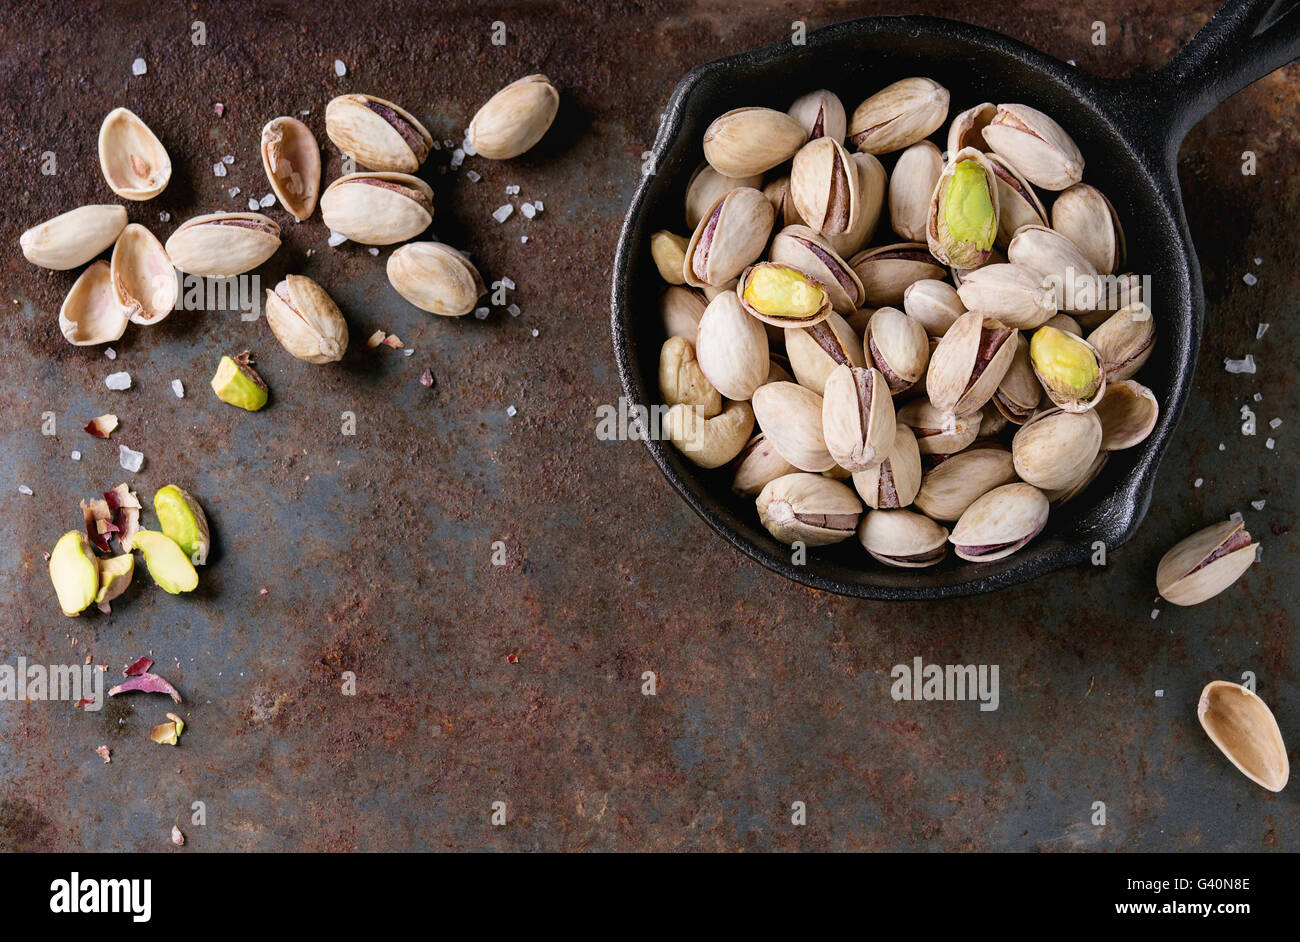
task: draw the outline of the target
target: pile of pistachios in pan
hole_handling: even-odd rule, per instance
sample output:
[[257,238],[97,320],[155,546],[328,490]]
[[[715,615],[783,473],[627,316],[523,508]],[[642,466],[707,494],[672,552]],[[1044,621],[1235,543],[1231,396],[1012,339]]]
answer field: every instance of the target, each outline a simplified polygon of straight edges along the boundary
[[[863,100],[849,116],[837,95],[823,89],[801,96],[785,111],[747,106],[716,117],[703,136],[704,160],[686,186],[683,229],[655,232],[648,250],[668,286],[659,305],[665,331],[659,373],[664,435],[692,461],[708,469],[730,465],[735,494],[754,499],[762,525],[783,543],[818,547],[856,536],[869,555],[889,567],[933,567],[952,549],[962,559],[980,563],[1012,555],[1042,532],[1051,509],[1077,495],[1095,479],[1111,452],[1136,446],[1154,430],[1160,409],[1155,394],[1135,378],[1152,353],[1156,333],[1141,279],[1127,273],[1123,225],[1108,198],[1083,180],[1085,160],[1069,134],[1052,117],[1024,104],[980,104],[949,119],[949,91],[930,79],[908,77]],[[927,138],[948,123],[946,153]]]

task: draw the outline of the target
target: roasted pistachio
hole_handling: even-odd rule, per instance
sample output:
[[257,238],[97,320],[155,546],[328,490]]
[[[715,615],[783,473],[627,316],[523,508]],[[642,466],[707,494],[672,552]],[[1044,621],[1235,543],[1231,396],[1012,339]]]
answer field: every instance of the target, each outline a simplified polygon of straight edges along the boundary
[[1198,720],[1211,740],[1238,770],[1254,782],[1272,792],[1280,792],[1289,781],[1289,761],[1286,747],[1276,720],[1268,706],[1250,689],[1242,685],[1225,681],[1212,681],[1201,691],[1197,710]]
[[937,409],[957,415],[976,412],[993,396],[1009,367],[1014,356],[1018,331],[974,310],[961,316],[940,340],[929,360],[926,388],[930,401]]
[[162,192],[168,184],[172,168],[168,153],[152,130],[136,115],[128,109],[120,107],[110,112],[105,118],[101,126],[98,139],[98,154],[102,172],[111,189],[120,197],[135,201],[148,200]]
[[879,464],[852,474],[854,488],[870,508],[890,509],[910,506],[916,497],[922,480],[921,459],[915,435],[907,425],[896,421],[893,440]]
[[210,384],[217,396],[223,401],[249,411],[257,411],[266,405],[269,397],[268,388],[260,376],[252,367],[252,360],[247,350],[235,357],[223,356]]
[[726,287],[749,265],[761,256],[771,232],[774,215],[774,209],[760,191],[752,188],[738,188],[727,192],[711,206],[695,229],[685,251],[683,274],[686,283],[698,287]]
[[1057,309],[1067,313],[1088,312],[1097,306],[1099,295],[1099,282],[1097,270],[1072,241],[1054,230],[1039,225],[1029,225],[1019,229],[1007,248],[1007,257],[1012,262],[1037,272],[1055,290]]
[[819,473],[833,467],[836,463],[827,448],[823,433],[822,413],[823,401],[821,396],[803,386],[786,382],[776,382],[763,385],[754,392],[752,402],[755,418],[773,446],[782,457],[800,470]]
[[955,416],[938,409],[926,397],[909,401],[898,410],[897,418],[912,429],[917,440],[919,452],[923,455],[949,455],[960,451],[970,445],[979,435],[982,415],[978,412]]
[[808,546],[821,546],[839,542],[855,532],[862,509],[860,501],[848,486],[817,474],[797,472],[774,479],[765,486],[755,501],[760,520],[772,535],[786,544],[801,542]]
[[934,189],[943,171],[943,159],[938,147],[928,140],[922,140],[908,147],[899,157],[889,180],[889,207],[891,227],[901,238],[915,242],[926,240],[926,228]]
[[766,433],[758,432],[745,446],[736,459],[737,464],[731,490],[739,497],[755,498],[770,481],[787,474],[795,473],[799,470],[783,458],[768,439]]
[[787,264],[763,262],[750,267],[743,272],[736,287],[736,291],[745,309],[756,318],[777,327],[807,327],[816,325],[832,314],[832,305],[827,288],[807,273]]
[[1049,504],[1042,492],[1029,484],[1016,482],[999,486],[978,497],[962,514],[949,537],[958,556],[971,562],[988,562],[1004,558],[1019,550],[1040,533],[1048,518]]
[[1158,565],[1156,581],[1159,594],[1171,603],[1182,606],[1195,605],[1214,597],[1230,586],[1256,561],[1256,545],[1240,519],[1232,519],[1203,529],[1181,541],[1165,554]]
[[[693,232],[709,210],[714,207],[718,200],[733,189],[740,188],[762,189],[771,202],[772,196],[763,185],[762,173],[735,178],[723,176],[705,162],[699,165],[688,183],[685,198],[685,215],[687,224]],[[778,216],[781,208],[774,203]]]
[[848,262],[864,287],[864,305],[873,307],[902,305],[906,288],[918,280],[943,278],[946,270],[930,253],[925,243],[897,243],[896,244],[864,250],[851,258]]
[[684,283],[684,268],[685,254],[690,240],[663,229],[651,235],[650,248],[652,258],[661,277],[670,285],[679,285]]
[[127,224],[127,214],[124,207],[114,204],[83,206],[55,217],[25,231],[20,237],[20,245],[24,255],[29,262],[50,270],[68,270],[89,262],[114,243]]
[[827,236],[840,235],[849,231],[859,212],[859,174],[848,153],[837,140],[821,137],[803,146],[794,156],[790,177],[790,195],[798,212],[814,231]]
[[965,450],[944,458],[924,473],[915,500],[916,507],[932,518],[942,521],[957,521],[974,501],[992,489],[1016,481],[1016,474],[1011,453],[1003,447],[979,447]]
[[715,119],[706,130],[703,140],[703,149],[706,160],[717,171],[725,176],[740,177],[763,173],[792,158],[807,140],[807,133],[799,122],[787,114],[763,107],[747,107],[730,111]]
[[1153,430],[1159,415],[1158,403],[1151,390],[1133,380],[1123,380],[1108,383],[1104,397],[1096,406],[1096,412],[1102,424],[1103,437],[1101,445],[1102,451],[1115,451],[1135,446],[1145,440]]
[[998,193],[995,174],[982,153],[971,148],[966,148],[951,157],[936,185],[929,207],[926,228],[926,237],[931,254],[940,261],[961,269],[973,269],[984,265],[990,258],[998,230]]
[[864,292],[862,284],[851,268],[830,246],[824,238],[806,226],[791,226],[782,230],[773,238],[769,251],[769,259],[773,262],[789,265],[810,275],[827,291],[834,310],[844,316],[851,315],[862,301]]
[[847,127],[846,111],[839,97],[833,92],[821,89],[806,94],[795,100],[787,112],[805,129],[809,139],[828,138],[838,142],[845,138]]
[[903,149],[927,137],[948,118],[949,91],[931,79],[914,77],[895,82],[863,101],[854,111],[848,129],[850,142],[857,150],[878,155]]
[[1012,441],[1012,452],[1016,471],[1022,480],[1046,491],[1058,490],[1069,486],[1079,479],[1097,457],[1102,439],[1101,423],[1094,411],[1068,412],[1058,407],[1035,415],[1018,430]]
[[99,574],[99,588],[94,600],[101,611],[106,611],[108,603],[121,596],[131,584],[134,572],[134,556],[130,551],[117,556],[97,559]]
[[1084,160],[1076,144],[1057,122],[1042,112],[1022,104],[999,104],[995,115],[983,132],[984,138],[998,154],[1014,167],[1031,183],[1049,190],[1062,190],[1081,181]]
[[896,422],[893,402],[883,376],[877,369],[839,366],[827,377],[822,409],[823,436],[828,450],[839,466],[851,472],[863,471],[879,464],[886,457],[894,439]]
[[833,312],[824,321],[807,328],[788,328],[783,332],[789,363],[799,383],[820,395],[824,392],[826,378],[840,365],[859,367],[867,366],[859,340],[846,321]]
[[1088,342],[1067,332],[1045,325],[1035,331],[1030,342],[1029,353],[1034,372],[1052,402],[1069,412],[1083,412],[1096,406],[1105,393],[1107,375],[1105,367],[1097,350]]
[[928,517],[903,509],[873,509],[866,514],[859,526],[857,536],[864,549],[878,561],[895,568],[922,568],[936,565],[946,557],[948,531]]
[[1118,272],[1125,262],[1126,248],[1123,230],[1113,205],[1097,188],[1079,182],[1059,194],[1052,207],[1052,228],[1069,238],[1102,275],[1109,275]]
[[695,347],[699,367],[712,386],[725,397],[736,400],[749,400],[757,388],[765,383],[770,367],[767,338],[761,324],[746,312],[734,293],[724,292],[711,301],[701,317]]
[[1030,358],[1030,344],[1023,334],[1016,339],[1013,359],[991,401],[997,412],[1010,422],[1023,425],[1036,411],[1042,398],[1043,390]]
[[282,116],[271,120],[263,128],[260,146],[263,167],[269,182],[282,207],[300,222],[310,217],[317,203],[321,174],[320,149],[313,134],[304,123],[292,117]]
[[244,273],[261,265],[277,251],[281,243],[278,225],[263,214],[247,212],[205,214],[187,220],[168,238],[166,252],[174,266],[184,272],[205,277],[226,278]]
[[477,300],[486,290],[482,277],[475,266],[460,252],[451,246],[435,242],[412,242],[401,247],[390,255],[386,265],[386,272],[390,283],[403,298],[421,310],[444,316],[462,316],[472,311]]
[[1047,213],[1034,189],[1027,180],[997,153],[986,153],[986,160],[995,177],[999,208],[997,246],[1005,250],[1018,230],[1027,225],[1048,225]]
[[952,325],[967,309],[955,288],[945,282],[932,278],[926,278],[912,283],[904,290],[903,307],[906,314],[922,324],[929,336],[933,338],[942,337]]
[[519,156],[537,144],[549,129],[557,114],[560,100],[558,92],[544,74],[533,74],[512,82],[492,96],[476,113],[467,130],[467,138],[478,154],[489,159],[504,160]]
[[1109,453],[1102,450],[1084,472],[1077,478],[1062,488],[1045,491],[1045,495],[1048,499],[1050,506],[1054,507],[1064,504],[1080,494],[1084,490],[1097,478],[1109,458]]
[[387,245],[412,239],[428,227],[434,215],[432,188],[421,179],[407,174],[384,172],[368,172],[345,175],[331,183],[320,199],[322,218],[330,229],[356,242],[368,245]]
[[358,164],[376,171],[414,173],[422,164],[433,144],[432,136],[416,118],[393,102],[367,94],[346,94],[334,98],[327,104],[325,113],[326,133],[341,152],[353,158]]
[[337,306],[323,288],[310,278],[288,274],[272,291],[268,291],[265,310],[268,323],[279,342],[293,357],[315,364],[335,362],[342,358],[348,343],[347,324]]
[[856,168],[858,176],[858,195],[857,208],[848,230],[843,233],[825,236],[827,242],[841,258],[848,259],[863,248],[870,239],[876,228],[884,205],[887,183],[887,175],[883,166],[877,158],[869,154],[857,152],[850,155],[850,162]]
[[662,419],[662,432],[687,458],[700,467],[711,469],[727,464],[739,454],[753,431],[754,412],[748,402],[728,401],[719,415],[705,419],[702,408],[684,404],[673,405]]
[[964,277],[957,292],[965,308],[979,311],[1009,326],[1024,330],[1032,330],[1043,324],[1057,313],[1055,292],[1037,271],[1018,264],[1004,263],[987,265],[970,272]]
[[1088,335],[1088,342],[1096,349],[1105,365],[1107,378],[1114,382],[1131,378],[1150,357],[1155,341],[1154,323],[1150,310],[1145,304],[1138,302],[1115,313]]
[[925,373],[930,351],[928,336],[923,325],[903,312],[891,307],[880,307],[867,324],[863,337],[864,354],[867,362],[883,374],[891,394],[896,395],[911,388]]

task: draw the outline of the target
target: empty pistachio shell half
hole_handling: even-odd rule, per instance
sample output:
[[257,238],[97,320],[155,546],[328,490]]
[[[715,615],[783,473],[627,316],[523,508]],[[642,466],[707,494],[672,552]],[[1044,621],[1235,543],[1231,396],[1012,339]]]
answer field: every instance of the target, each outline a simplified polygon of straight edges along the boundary
[[1101,191],[1087,184],[1078,183],[1059,194],[1052,207],[1052,228],[1069,238],[1102,275],[1116,274],[1126,260],[1126,245],[1123,230],[1114,207]]
[[444,316],[457,317],[470,313],[487,288],[476,267],[459,251],[448,245],[436,242],[413,242],[399,248],[390,255],[386,265],[386,272],[390,283],[398,293],[410,303],[424,311]]
[[346,321],[328,293],[310,278],[289,274],[274,290],[267,292],[266,315],[268,323],[279,342],[294,357],[316,365],[340,360],[347,348],[348,336]]
[[416,118],[393,102],[366,94],[344,94],[333,99],[327,104],[325,115],[327,135],[340,151],[351,157],[359,164],[372,170],[411,173],[418,169],[432,146],[432,136]]
[[1025,424],[1037,409],[1042,398],[1043,389],[1030,358],[1030,344],[1023,334],[1016,339],[1015,354],[1009,367],[991,401],[996,411],[1008,421],[1018,424]]
[[839,366],[863,367],[867,365],[858,337],[845,320],[834,312],[823,321],[808,328],[788,328],[783,332],[789,363],[799,383],[819,395],[823,394],[827,377]]
[[922,324],[929,336],[933,338],[942,337],[952,325],[967,309],[960,297],[958,290],[948,283],[932,278],[925,278],[912,283],[905,289],[903,299],[903,310],[911,317]]
[[746,445],[738,456],[732,487],[732,492],[741,497],[755,498],[770,481],[787,474],[796,473],[798,469],[782,458],[763,432],[758,432]]
[[727,398],[737,400],[749,400],[757,388],[766,382],[770,367],[767,337],[762,325],[745,311],[735,293],[723,292],[710,302],[701,317],[695,347],[700,369],[711,385]]
[[730,111],[716,118],[706,130],[703,140],[703,149],[706,160],[718,173],[731,177],[742,177],[766,172],[792,158],[807,140],[807,133],[799,122],[788,114],[761,107],[747,107]]
[[838,366],[826,379],[822,408],[823,436],[828,450],[839,466],[850,472],[863,471],[882,463],[895,438],[896,422],[893,402],[883,376],[878,370],[860,367]]
[[168,153],[152,130],[136,115],[128,109],[119,107],[110,112],[105,118],[101,126],[98,139],[98,151],[101,170],[111,189],[122,198],[138,201],[148,200],[162,192],[168,184],[171,173],[171,163]]
[[986,159],[995,176],[999,208],[997,246],[1005,250],[1018,230],[1027,225],[1048,225],[1047,213],[1034,188],[1008,163],[997,153],[986,153]]
[[835,252],[824,238],[806,226],[796,225],[784,228],[773,238],[769,251],[769,259],[774,262],[787,264],[807,273],[822,285],[828,293],[834,310],[845,317],[852,314],[862,301],[864,292],[862,284],[847,262]]
[[735,290],[745,309],[756,318],[776,327],[809,327],[827,319],[832,312],[832,304],[827,288],[806,272],[787,264],[763,262],[749,267],[741,275]]
[[1098,352],[1104,362],[1108,379],[1113,382],[1131,378],[1145,363],[1150,356],[1155,342],[1154,324],[1150,309],[1144,303],[1138,302],[1122,309],[1111,316],[1088,335],[1088,341]]
[[997,109],[995,104],[986,102],[974,106],[958,114],[950,124],[947,140],[947,153],[955,154],[964,148],[970,147],[982,152],[987,152],[993,149],[984,137],[983,132],[995,116]]
[[976,412],[991,399],[1009,368],[1015,353],[1018,331],[975,311],[970,311],[960,317],[939,341],[930,358],[927,371],[926,388],[930,401],[937,409],[956,415]]
[[1014,167],[1031,183],[1049,190],[1061,190],[1080,182],[1085,162],[1076,144],[1057,122],[1042,112],[1022,104],[1001,104],[983,133],[984,138],[998,154]]
[[805,144],[795,155],[791,169],[790,195],[798,212],[814,231],[828,236],[844,234],[851,228],[859,210],[859,174],[847,151],[837,140],[822,137]]
[[1055,408],[1035,415],[1017,431],[1012,441],[1012,451],[1015,469],[1022,480],[1046,491],[1068,487],[1078,480],[1095,460],[1100,450],[1102,433],[1101,424],[1094,411],[1077,413]]
[[262,130],[260,150],[264,170],[273,191],[283,208],[300,222],[310,217],[316,207],[321,177],[320,149],[313,134],[304,123],[293,117],[282,116],[270,120]]
[[1024,330],[1032,330],[1043,324],[1057,313],[1055,291],[1038,272],[1025,266],[1009,263],[987,265],[970,272],[964,277],[957,292],[965,308],[979,311],[1009,326]]
[[1048,518],[1049,504],[1042,492],[1029,484],[1016,482],[999,486],[978,497],[962,514],[949,537],[958,556],[971,562],[987,562],[1003,558],[1019,550],[1041,532]]
[[736,188],[725,193],[708,209],[696,227],[684,253],[683,276],[686,283],[696,287],[723,287],[731,283],[748,266],[760,257],[769,239],[774,218],[772,205],[759,190],[751,188]]
[[705,299],[694,289],[670,286],[661,293],[659,301],[659,316],[666,336],[680,336],[694,343],[698,329],[698,325],[706,306]]
[[57,216],[26,231],[20,236],[20,245],[24,255],[29,262],[51,270],[68,270],[89,262],[114,243],[128,222],[125,207],[113,204],[83,206]]
[[972,148],[965,148],[951,157],[936,185],[929,208],[926,227],[926,237],[931,254],[940,261],[961,269],[976,269],[989,261],[998,232],[999,198],[996,178],[990,165],[982,153]]
[[995,488],[1016,481],[1016,476],[1011,453],[1003,447],[976,447],[945,457],[924,473],[915,500],[916,507],[929,516],[939,521],[956,521],[976,499]]
[[863,344],[866,361],[882,373],[893,396],[913,387],[925,373],[930,352],[929,340],[923,325],[903,312],[891,307],[881,307],[873,314],[864,331]]
[[848,261],[864,288],[864,305],[872,307],[889,306],[899,307],[903,302],[903,296],[908,286],[919,280],[944,278],[946,271],[942,264],[932,256],[924,242],[895,244],[863,250]]
[[860,543],[872,557],[889,566],[899,568],[924,568],[941,562],[946,556],[949,533],[944,527],[927,517],[904,509],[873,509],[867,513],[859,526],[857,534]]
[[909,401],[897,411],[898,420],[908,425],[914,432],[920,453],[924,455],[949,455],[960,451],[970,445],[979,434],[982,416],[978,411],[962,415],[953,415],[938,409],[926,397]]
[[264,381],[252,366],[252,360],[247,350],[235,357],[223,356],[210,384],[217,396],[223,401],[248,411],[258,411],[267,404],[269,392]]
[[1145,440],[1153,430],[1159,415],[1159,406],[1151,390],[1132,379],[1108,383],[1105,396],[1095,407],[1102,424],[1103,434],[1101,448],[1105,451],[1115,451],[1135,446]]
[[126,226],[116,243],[112,256],[110,275],[118,303],[126,309],[131,322],[146,325],[154,324],[165,318],[175,307],[179,292],[179,283],[172,261],[163,246],[153,234],[142,225],[133,223]]
[[755,418],[773,446],[782,457],[800,470],[819,473],[831,469],[836,463],[827,448],[823,433],[822,412],[823,401],[820,395],[802,386],[786,382],[776,382],[763,385],[754,392],[752,401]]
[[728,401],[719,415],[706,419],[701,408],[683,404],[674,405],[665,413],[662,423],[663,433],[685,456],[698,466],[708,469],[720,467],[731,461],[743,449],[753,430],[754,412],[748,402]]
[[1266,703],[1252,691],[1241,685],[1225,681],[1212,681],[1202,690],[1197,707],[1198,720],[1211,740],[1238,770],[1254,782],[1272,792],[1280,792],[1289,781],[1289,758],[1276,719]]
[[759,517],[765,528],[776,538],[786,544],[802,542],[808,546],[818,546],[836,543],[852,535],[857,528],[862,505],[852,490],[844,484],[818,474],[797,472],[774,479],[763,488],[756,500]]
[[685,198],[685,216],[688,225],[693,231],[705,215],[727,192],[737,188],[761,189],[773,204],[779,219],[781,207],[775,202],[778,194],[775,189],[771,194],[764,185],[762,173],[735,178],[725,176],[712,168],[708,163],[704,162],[699,165],[688,183]]
[[854,111],[848,129],[850,143],[858,150],[877,155],[903,149],[927,137],[944,123],[947,117],[950,96],[947,89],[929,78],[903,78],[863,101]]
[[1256,547],[1242,520],[1229,520],[1208,527],[1184,539],[1167,552],[1158,564],[1156,580],[1160,595],[1173,604],[1184,606],[1195,605],[1214,597],[1231,585],[1256,561]]
[[722,398],[701,370],[690,342],[681,337],[670,337],[664,344],[660,352],[658,379],[661,400],[668,406],[683,404],[700,407],[704,418],[711,418],[721,412]]
[[479,155],[496,160],[511,159],[527,151],[540,141],[553,122],[559,107],[559,93],[543,74],[533,74],[520,79],[503,88],[481,107],[472,120],[467,132],[468,139]]
[[368,245],[386,245],[414,238],[428,227],[433,217],[433,191],[427,184],[416,177],[400,173],[370,172],[345,175],[331,183],[322,196],[320,202],[323,219],[329,228],[351,240]]
[[1055,291],[1058,310],[1070,313],[1091,311],[1097,306],[1099,294],[1099,282],[1097,270],[1072,241],[1055,230],[1040,225],[1028,225],[1019,230],[1008,245],[1007,254],[1009,261],[1037,272]]
[[1107,379],[1105,366],[1099,353],[1090,343],[1070,333],[1045,325],[1035,331],[1030,342],[1029,353],[1034,372],[1052,402],[1069,412],[1082,412],[1095,407],[1102,399],[1105,392]]
[[281,243],[278,225],[264,215],[248,212],[204,214],[186,221],[168,239],[166,249],[173,265],[184,272],[205,277],[223,278],[235,276],[254,269],[269,259],[278,249]]
[[847,118],[845,109],[839,97],[833,92],[821,89],[806,94],[795,100],[787,112],[805,129],[809,139],[828,138],[838,142],[844,140],[847,129]]
[[651,256],[661,277],[670,284],[679,285],[684,283],[684,268],[685,254],[690,240],[663,229],[651,235],[650,246]]
[[943,159],[938,147],[928,140],[922,140],[910,146],[899,156],[889,180],[888,193],[891,228],[903,239],[914,241],[924,241],[931,202],[935,187],[943,171]]
[[117,341],[123,334],[130,318],[130,312],[118,300],[112,280],[110,265],[101,259],[92,263],[77,279],[65,299],[59,313],[59,328],[70,344],[82,346]]
[[880,509],[902,508],[912,504],[917,495],[922,479],[921,459],[915,436],[911,429],[901,422],[895,422],[894,437],[881,462],[863,471],[857,471],[852,474],[854,488],[869,507]]

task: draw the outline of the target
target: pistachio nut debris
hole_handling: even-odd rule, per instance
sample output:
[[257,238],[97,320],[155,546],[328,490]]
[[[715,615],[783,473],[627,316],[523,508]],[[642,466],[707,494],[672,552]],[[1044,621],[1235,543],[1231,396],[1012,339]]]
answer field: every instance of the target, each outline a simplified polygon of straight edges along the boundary
[[59,540],[50,554],[49,571],[61,609],[66,616],[77,616],[95,601],[100,585],[99,569],[95,555],[85,534],[80,531],[68,531]]
[[150,575],[158,586],[170,594],[179,594],[195,590],[198,584],[197,573],[190,559],[178,544],[164,533],[143,529],[135,534],[135,547],[141,551]]
[[206,516],[200,504],[185,490],[175,485],[168,485],[155,492],[154,507],[162,533],[175,542],[195,566],[206,563],[211,544],[209,528]]
[[130,322],[145,325],[156,324],[168,316],[175,307],[179,292],[179,283],[170,257],[158,239],[143,225],[133,223],[126,226],[116,242],[110,265],[110,277],[117,302],[126,312]]
[[114,287],[109,263],[99,259],[85,269],[69,291],[60,309],[59,324],[61,332],[70,343],[81,346],[113,342],[121,337],[130,321],[131,311],[120,302]]
[[661,230],[652,236],[650,250],[657,269],[666,282],[672,285],[684,284],[684,270],[685,254],[689,243],[688,239],[665,230]]
[[235,357],[223,356],[210,384],[218,397],[223,401],[249,411],[257,411],[266,405],[269,397],[268,389],[265,383],[252,366],[252,362],[248,350]]
[[548,131],[558,112],[560,99],[558,91],[544,74],[533,74],[513,82],[493,95],[476,113],[468,128],[467,138],[478,154],[489,159],[506,160],[519,156],[535,146]]

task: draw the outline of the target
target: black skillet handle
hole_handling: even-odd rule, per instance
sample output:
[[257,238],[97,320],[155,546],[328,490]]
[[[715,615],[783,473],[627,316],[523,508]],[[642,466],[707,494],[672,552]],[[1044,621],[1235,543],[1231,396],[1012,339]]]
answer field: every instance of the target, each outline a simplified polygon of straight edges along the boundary
[[1127,96],[1145,120],[1139,134],[1175,160],[1178,146],[1190,129],[1229,96],[1300,56],[1300,0],[1229,0],[1163,69],[1128,84]]

